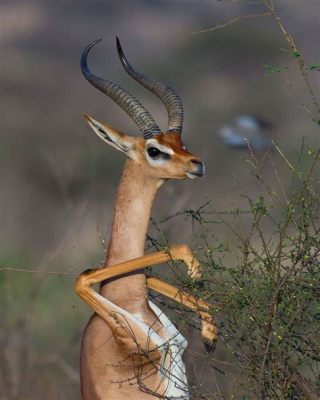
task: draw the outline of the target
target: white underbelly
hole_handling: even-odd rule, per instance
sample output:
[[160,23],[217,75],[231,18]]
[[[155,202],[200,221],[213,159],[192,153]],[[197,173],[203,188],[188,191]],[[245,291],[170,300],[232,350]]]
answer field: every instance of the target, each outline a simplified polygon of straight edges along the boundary
[[166,315],[155,305],[149,301],[149,305],[167,331],[167,340],[161,338],[162,342],[160,346],[162,353],[160,371],[163,378],[163,381],[166,388],[165,393],[166,399],[179,400],[188,400],[189,398],[187,379],[185,369],[185,365],[182,358],[184,352],[188,345],[187,341],[176,328]]

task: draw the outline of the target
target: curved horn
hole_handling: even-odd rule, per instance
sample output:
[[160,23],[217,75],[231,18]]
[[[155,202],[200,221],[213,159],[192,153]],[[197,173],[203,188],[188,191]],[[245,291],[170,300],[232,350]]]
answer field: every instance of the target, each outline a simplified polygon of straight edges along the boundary
[[183,105],[181,100],[176,91],[167,85],[163,83],[150,78],[139,72],[134,69],[129,63],[123,52],[118,36],[116,39],[118,54],[121,62],[123,66],[129,75],[148,89],[158,96],[164,104],[167,110],[168,114],[168,127],[167,132],[175,131],[181,134],[182,130],[183,120]]
[[82,72],[86,79],[95,87],[104,93],[117,103],[133,120],[143,133],[145,140],[155,135],[158,135],[161,131],[151,115],[136,98],[118,85],[112,82],[94,75],[89,69],[87,65],[87,57],[92,47],[103,39],[101,39],[94,41],[85,48],[82,54],[80,63]]

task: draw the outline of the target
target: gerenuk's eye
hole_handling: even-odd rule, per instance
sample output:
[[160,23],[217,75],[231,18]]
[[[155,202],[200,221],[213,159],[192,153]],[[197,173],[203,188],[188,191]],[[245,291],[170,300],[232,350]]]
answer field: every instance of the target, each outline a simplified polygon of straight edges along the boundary
[[161,152],[158,148],[153,147],[149,147],[147,150],[148,154],[151,158],[155,158],[159,156]]

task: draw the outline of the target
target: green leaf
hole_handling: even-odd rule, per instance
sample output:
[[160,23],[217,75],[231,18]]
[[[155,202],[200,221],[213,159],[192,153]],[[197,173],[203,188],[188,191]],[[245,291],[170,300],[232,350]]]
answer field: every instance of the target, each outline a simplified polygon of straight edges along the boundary
[[263,64],[264,69],[265,67],[266,73],[266,74],[270,75],[275,73],[279,73],[288,71],[288,67],[286,66],[271,66],[267,64]]

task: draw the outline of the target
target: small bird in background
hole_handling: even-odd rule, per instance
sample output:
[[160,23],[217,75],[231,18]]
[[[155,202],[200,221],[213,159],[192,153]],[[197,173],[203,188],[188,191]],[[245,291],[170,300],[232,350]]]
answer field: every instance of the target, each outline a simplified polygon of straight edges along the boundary
[[249,144],[253,150],[262,150],[272,146],[272,140],[265,135],[265,131],[270,129],[274,126],[267,121],[251,115],[240,115],[234,119],[233,125],[224,125],[219,129],[218,133],[221,138],[225,144],[231,147],[240,148],[248,148]]

